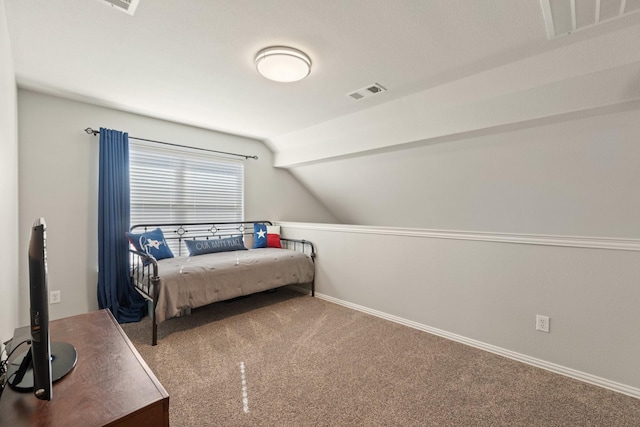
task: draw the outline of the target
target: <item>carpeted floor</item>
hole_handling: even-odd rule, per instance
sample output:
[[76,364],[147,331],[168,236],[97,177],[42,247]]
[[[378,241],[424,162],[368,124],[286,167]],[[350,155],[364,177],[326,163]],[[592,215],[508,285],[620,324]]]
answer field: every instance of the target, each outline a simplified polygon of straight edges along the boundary
[[170,394],[170,419],[173,426],[640,426],[640,400],[559,375],[286,289],[273,293],[256,295],[228,303],[219,303],[193,311],[192,315],[164,322],[159,328],[159,345],[150,347],[150,318],[135,324],[127,324],[122,327]]

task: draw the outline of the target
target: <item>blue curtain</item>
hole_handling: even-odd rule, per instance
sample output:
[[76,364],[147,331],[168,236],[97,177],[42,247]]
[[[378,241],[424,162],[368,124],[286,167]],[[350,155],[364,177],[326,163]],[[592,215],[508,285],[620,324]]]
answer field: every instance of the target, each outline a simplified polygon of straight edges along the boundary
[[147,306],[143,297],[133,288],[129,278],[129,244],[125,234],[129,228],[130,210],[129,163],[129,151],[128,134],[119,131],[101,128],[100,133],[99,165],[98,248],[99,271],[98,278],[98,302],[101,309],[108,308],[119,323],[139,321],[146,313]]

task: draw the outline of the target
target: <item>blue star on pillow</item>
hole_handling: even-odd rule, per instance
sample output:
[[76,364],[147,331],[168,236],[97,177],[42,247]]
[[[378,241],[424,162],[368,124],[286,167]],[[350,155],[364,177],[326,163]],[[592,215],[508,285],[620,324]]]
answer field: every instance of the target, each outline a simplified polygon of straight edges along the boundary
[[254,248],[282,248],[281,244],[280,235],[280,226],[268,226],[264,224],[254,224]]
[[267,226],[264,224],[259,224],[255,223],[254,226],[254,248],[267,248]]

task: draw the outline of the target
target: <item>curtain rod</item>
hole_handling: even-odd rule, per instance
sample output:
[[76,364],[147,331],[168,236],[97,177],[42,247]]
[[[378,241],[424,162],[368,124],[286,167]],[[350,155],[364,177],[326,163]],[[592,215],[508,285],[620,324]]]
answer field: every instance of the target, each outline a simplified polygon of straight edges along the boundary
[[[252,155],[254,156],[226,152],[208,149],[196,147],[182,145],[171,143],[153,140],[129,136],[130,139],[132,139],[149,142],[172,146],[176,147],[180,147],[209,152],[228,155],[233,156],[242,157],[246,159],[253,159],[258,160],[258,155]],[[89,127],[83,130],[88,134],[93,134],[94,136],[100,134],[100,130],[95,130]]]

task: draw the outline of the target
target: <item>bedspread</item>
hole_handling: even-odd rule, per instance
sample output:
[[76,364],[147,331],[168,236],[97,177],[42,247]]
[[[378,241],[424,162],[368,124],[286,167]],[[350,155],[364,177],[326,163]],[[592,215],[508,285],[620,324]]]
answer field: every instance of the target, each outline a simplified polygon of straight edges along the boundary
[[158,270],[160,279],[158,300],[156,308],[156,318],[158,323],[180,314],[183,309],[200,307],[214,302],[226,300],[286,285],[311,283],[314,278],[314,265],[311,257],[300,252],[285,249],[263,248],[240,251],[215,253],[195,256],[170,258],[158,261]]

